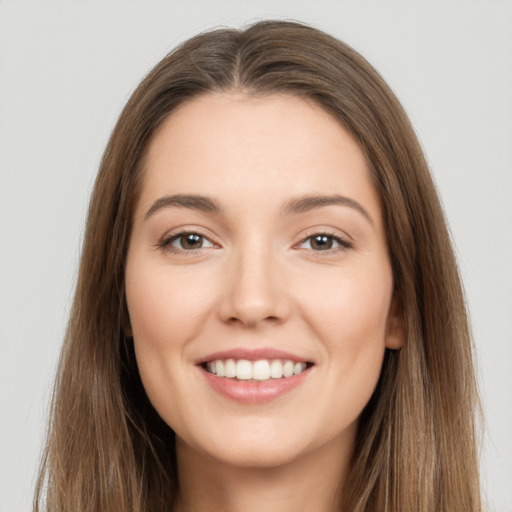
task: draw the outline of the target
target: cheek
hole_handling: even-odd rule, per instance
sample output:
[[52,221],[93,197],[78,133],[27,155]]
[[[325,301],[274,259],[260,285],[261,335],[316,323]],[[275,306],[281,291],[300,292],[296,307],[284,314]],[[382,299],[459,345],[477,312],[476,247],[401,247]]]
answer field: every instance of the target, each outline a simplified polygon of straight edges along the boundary
[[367,343],[385,342],[386,327],[392,292],[392,283],[391,270],[387,267],[365,268],[360,271],[356,269],[350,272],[342,272],[309,282],[307,289],[309,296],[308,300],[304,302],[311,324],[324,333],[322,337],[338,346],[341,340],[357,342],[357,346]]
[[[314,286],[310,286],[310,299],[305,305],[304,313],[314,336],[322,341],[322,348],[329,371],[329,397],[336,403],[343,404],[344,412],[350,411],[350,417],[357,417],[370,398],[379,378],[386,344],[386,336],[387,320],[392,291],[391,269],[379,267],[374,270],[370,267],[363,273],[354,272],[332,276],[328,281],[316,280]],[[334,287],[332,282],[339,283]]]
[[160,268],[156,265],[138,265],[136,261],[131,265],[127,264],[126,281],[126,294],[131,326],[135,340],[149,350],[166,351],[187,343],[201,326],[201,319],[207,309],[210,299],[203,289],[197,286],[197,277],[188,276],[186,272],[182,272],[178,275],[172,272],[172,268],[164,269]]
[[[172,267],[159,266],[153,261],[137,259],[137,254],[128,259],[125,279],[126,285],[126,296],[139,374],[149,399],[162,418],[170,425],[180,425],[176,417],[176,406],[180,404],[183,392],[180,382],[195,382],[186,373],[191,365],[188,356],[188,349],[202,325],[205,313],[211,300],[197,285],[193,278],[182,270],[179,276],[172,272]],[[188,384],[188,392],[193,393],[193,384]]]
[[139,257],[135,253],[128,259],[125,279],[126,285],[126,298],[138,365],[140,374],[147,391],[158,386],[157,381],[172,376],[185,356],[184,349],[188,341],[193,338],[200,324],[197,319],[202,306],[193,286],[186,286],[187,282],[181,282],[174,279],[170,268],[163,268],[150,259]]

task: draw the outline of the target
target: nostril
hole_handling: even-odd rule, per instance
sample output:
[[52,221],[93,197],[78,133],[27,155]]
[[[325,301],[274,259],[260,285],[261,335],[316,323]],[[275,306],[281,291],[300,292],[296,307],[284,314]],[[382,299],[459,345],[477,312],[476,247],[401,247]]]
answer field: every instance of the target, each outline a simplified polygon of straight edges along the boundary
[[[237,316],[233,316],[227,319],[227,323],[233,324],[240,323],[249,326],[256,325],[261,321],[256,318],[255,319],[238,317]],[[282,320],[276,316],[269,316],[262,319],[262,322],[278,323]]]

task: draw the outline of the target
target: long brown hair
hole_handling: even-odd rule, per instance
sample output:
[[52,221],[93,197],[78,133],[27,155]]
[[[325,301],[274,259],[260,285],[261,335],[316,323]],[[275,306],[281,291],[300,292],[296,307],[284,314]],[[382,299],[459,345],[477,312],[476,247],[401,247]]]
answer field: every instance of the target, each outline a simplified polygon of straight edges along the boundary
[[175,463],[174,434],[150,405],[139,378],[131,339],[125,335],[127,320],[124,287],[124,267],[133,214],[143,176],[145,150],[155,131],[177,105],[207,92],[239,90],[251,95],[290,94],[316,102],[348,128],[364,150],[382,204],[395,287],[404,315],[406,343],[400,351],[387,351],[377,389],[361,415],[354,456],[344,493],[343,511],[472,512],[481,511],[476,447],[474,414],[477,404],[470,336],[460,280],[443,214],[424,156],[408,119],[396,97],[375,70],[353,49],[323,32],[298,23],[265,20],[242,30],[219,29],[191,38],[168,55],[147,75],[125,106],[105,151],[90,204],[75,297],[56,378],[47,443],[38,482],[34,510],[163,512],[171,510],[178,487]]

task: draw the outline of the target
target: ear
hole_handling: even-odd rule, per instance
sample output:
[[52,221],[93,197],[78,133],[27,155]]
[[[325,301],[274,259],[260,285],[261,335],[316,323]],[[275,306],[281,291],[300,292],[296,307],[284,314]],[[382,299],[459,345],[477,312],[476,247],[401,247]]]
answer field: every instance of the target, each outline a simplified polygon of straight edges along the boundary
[[403,309],[401,301],[397,293],[395,293],[391,302],[387,320],[385,343],[386,348],[393,349],[399,349],[405,344],[405,337],[403,313]]
[[123,334],[126,338],[132,338],[133,336],[133,332],[129,315],[127,305],[125,300],[123,307],[121,325],[122,330]]
[[133,336],[133,332],[130,325],[126,326],[123,325],[122,330],[123,328],[123,333],[126,339],[127,338],[132,338]]

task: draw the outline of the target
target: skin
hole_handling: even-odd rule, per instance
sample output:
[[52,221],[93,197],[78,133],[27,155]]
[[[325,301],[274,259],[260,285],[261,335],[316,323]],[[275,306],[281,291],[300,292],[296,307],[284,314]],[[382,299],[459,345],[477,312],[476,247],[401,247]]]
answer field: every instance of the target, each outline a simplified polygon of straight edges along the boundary
[[[402,321],[392,295],[393,283],[379,198],[370,180],[364,153],[346,129],[317,105],[289,95],[251,97],[239,92],[207,94],[180,106],[165,122],[150,143],[141,195],[135,213],[126,267],[126,294],[139,371],[148,396],[159,414],[175,431],[181,494],[176,510],[257,511],[295,510],[334,511],[341,497],[340,488],[352,454],[358,418],[377,384],[385,348],[398,349],[403,343]],[[239,404],[212,389],[195,363],[212,352],[241,347],[273,347],[297,354],[314,364],[304,381],[290,392],[263,404]],[[170,205],[148,212],[158,199],[172,194],[192,194],[212,197],[222,208],[221,214]],[[310,194],[326,196],[337,194],[358,203],[366,215],[353,205],[330,204],[299,213],[283,213],[283,206],[290,200]],[[187,249],[175,235],[185,230],[203,235],[195,249]],[[311,244],[318,233],[340,238],[328,251]]]

